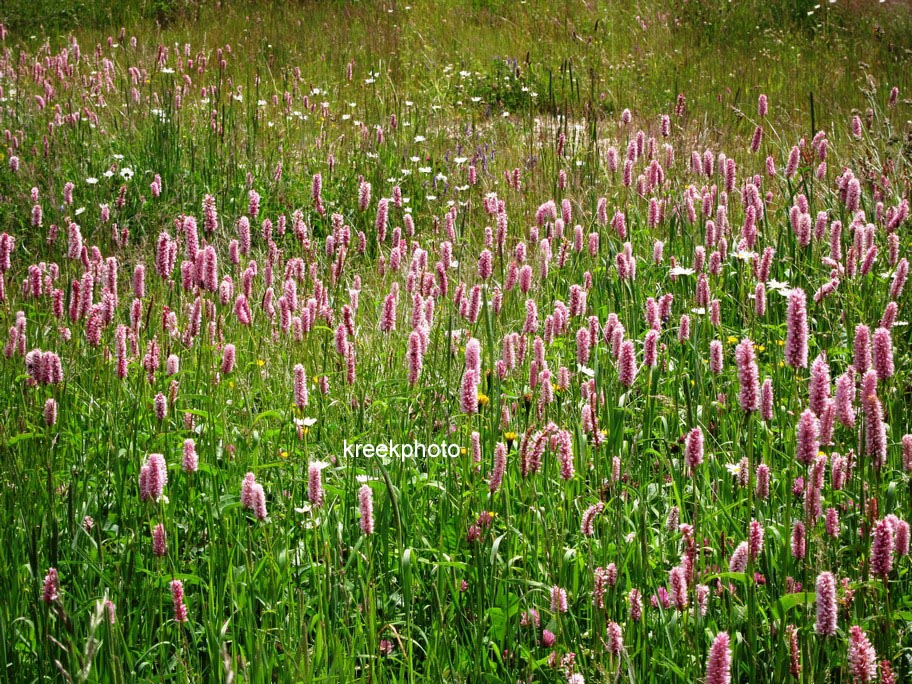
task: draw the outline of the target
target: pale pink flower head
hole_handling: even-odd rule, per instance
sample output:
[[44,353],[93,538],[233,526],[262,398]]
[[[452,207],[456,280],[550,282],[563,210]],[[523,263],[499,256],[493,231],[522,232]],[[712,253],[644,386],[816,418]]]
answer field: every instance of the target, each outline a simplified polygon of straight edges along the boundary
[[709,363],[711,372],[715,375],[721,374],[723,370],[723,346],[721,341],[717,340],[712,340],[710,343],[710,352]]
[[254,483],[252,490],[253,500],[253,509],[258,520],[265,520],[267,517],[267,512],[264,487],[259,483]]
[[770,474],[770,470],[768,465],[762,463],[757,467],[756,474],[756,491],[758,498],[765,501],[769,496]]
[[235,345],[231,344],[227,344],[224,349],[223,352],[221,368],[222,373],[226,375],[231,373],[234,369],[236,357]]
[[711,647],[707,659],[705,684],[730,684],[731,680],[731,666],[732,652],[730,648],[730,639],[728,633],[723,631],[716,636]]
[[679,326],[678,339],[681,344],[690,339],[690,317],[685,314],[681,316]]
[[851,177],[846,184],[846,192],[845,201],[846,209],[851,213],[858,211],[860,205],[861,191],[861,187],[860,180],[856,177]]
[[577,363],[584,366],[588,363],[590,354],[591,338],[588,329],[584,328],[580,328],[577,332],[576,339],[577,359]]
[[871,572],[877,576],[885,579],[892,572],[894,548],[894,530],[889,519],[881,519],[875,525],[871,544],[870,563]]
[[310,464],[308,471],[308,498],[311,504],[315,507],[319,507],[323,505],[324,493],[322,484],[321,467],[317,464]]
[[483,280],[487,280],[491,277],[493,270],[493,257],[492,252],[488,249],[484,249],[480,254],[478,260],[478,271],[479,277]]
[[685,441],[685,459],[691,474],[695,473],[697,467],[703,462],[704,450],[704,437],[702,431],[699,427],[694,427],[687,435]]
[[800,560],[804,559],[806,552],[806,532],[804,524],[800,521],[796,521],[793,526],[791,540],[791,552],[792,556]]
[[[241,254],[245,256],[249,254],[251,246],[251,238],[250,221],[246,216],[242,216],[237,222],[238,238],[238,249]],[[166,232],[161,235],[167,237]]]
[[849,631],[848,661],[854,684],[874,684],[877,680],[877,657],[875,649],[868,639],[863,629],[859,626],[853,625]]
[[809,405],[811,410],[819,417],[822,415],[826,402],[830,395],[830,369],[824,354],[820,354],[813,362],[811,366],[809,385]]
[[494,466],[489,479],[489,488],[492,493],[500,489],[506,469],[507,452],[506,445],[502,442],[498,442],[495,448],[494,457]]
[[680,611],[685,611],[689,605],[689,601],[686,572],[684,567],[679,565],[672,568],[669,573],[669,584],[671,597],[676,609]]
[[[79,259],[83,249],[83,238],[78,224],[70,222],[68,226],[68,247],[67,256],[71,259]],[[165,232],[161,235],[167,235]]]
[[322,177],[320,173],[315,173],[312,178],[312,196],[316,204],[321,204],[322,181]]
[[46,604],[51,604],[57,602],[60,597],[60,584],[58,572],[55,568],[51,567],[44,578],[43,583],[43,592],[42,596],[43,600]]
[[293,371],[294,378],[293,385],[293,389],[295,406],[300,409],[307,407],[308,401],[307,379],[305,370],[302,364],[295,364]]
[[841,531],[840,526],[839,515],[837,509],[832,507],[829,507],[826,512],[825,521],[825,528],[828,535],[834,538],[838,538]]
[[740,543],[732,554],[729,561],[729,572],[740,573],[745,572],[749,557],[749,546],[747,541]]
[[650,329],[646,334],[644,340],[644,365],[651,368],[656,366],[658,361],[657,357],[659,333],[654,329]]
[[198,456],[196,452],[194,440],[189,438],[184,441],[183,450],[183,459],[182,466],[184,471],[192,473],[198,471]]
[[55,425],[57,421],[57,414],[58,412],[56,399],[52,398],[48,398],[44,407],[44,417],[46,425],[51,427]]
[[880,322],[880,326],[888,330],[891,330],[896,320],[896,316],[898,312],[898,304],[894,301],[890,301],[885,307],[883,315]]
[[361,180],[359,184],[358,205],[361,212],[366,211],[370,203],[371,195],[371,184],[363,180]]
[[897,518],[894,524],[894,548],[896,555],[900,557],[909,555],[910,547],[910,527],[908,522]]
[[880,660],[881,677],[880,684],[898,684],[892,666],[891,661],[887,659]]
[[811,409],[806,409],[800,416],[797,428],[796,447],[796,457],[799,462],[805,465],[809,465],[814,462],[819,451],[819,422]]
[[413,387],[420,377],[423,363],[423,353],[422,330],[413,330],[409,335],[407,351],[407,360],[409,372],[409,385]]
[[865,324],[860,324],[855,328],[854,347],[854,354],[853,365],[855,369],[859,374],[864,375],[869,369],[871,365],[871,341],[870,330]]
[[872,358],[873,366],[877,373],[878,379],[882,381],[892,376],[894,372],[894,368],[892,344],[891,331],[886,328],[881,327],[876,329],[873,335],[872,342],[873,351]]
[[465,360],[466,370],[478,373],[480,372],[480,366],[481,350],[480,341],[476,338],[470,338],[466,344],[465,353]]
[[464,372],[461,386],[460,401],[461,411],[466,414],[471,415],[478,412],[478,387],[479,379],[477,373],[468,369]]
[[752,520],[749,526],[749,531],[748,546],[749,556],[751,560],[756,560],[762,552],[764,544],[764,529],[760,521]]
[[826,571],[819,574],[816,581],[816,616],[815,631],[822,636],[832,636],[836,634],[837,622],[837,609],[836,582],[832,573]]
[[755,153],[759,151],[763,138],[763,129],[762,125],[757,125],[751,140],[750,147],[750,151]]
[[[863,399],[865,426],[865,451],[868,456],[872,456],[875,469],[880,470],[886,463],[888,445],[887,441],[886,424],[884,420],[884,410],[882,402],[873,389],[864,393]],[[874,374],[873,369],[866,374],[865,379]],[[863,392],[866,384],[863,380]]]
[[361,515],[360,520],[360,526],[363,534],[370,535],[374,533],[373,498],[372,491],[369,485],[365,484],[361,486],[358,494],[359,500],[359,507]]
[[158,453],[152,453],[147,458],[140,471],[139,480],[140,498],[141,502],[150,499],[153,501],[157,501],[162,497],[164,488],[167,483],[167,466],[163,455]]
[[766,378],[761,387],[761,397],[760,406],[761,416],[764,421],[768,422],[772,420],[774,415],[774,396],[772,382],[771,378]]
[[620,345],[620,350],[618,358],[618,370],[620,383],[626,387],[632,386],[636,378],[637,373],[634,342],[627,340]]
[[568,602],[566,590],[556,585],[551,588],[550,594],[551,598],[550,608],[553,613],[563,613],[568,611]]
[[628,597],[629,613],[630,621],[637,622],[642,618],[643,608],[643,603],[642,594],[638,588],[632,588]]
[[623,631],[620,625],[610,620],[607,626],[607,644],[608,652],[614,656],[618,656],[624,651]]
[[898,300],[902,294],[908,277],[909,269],[909,261],[905,258],[901,258],[898,263],[890,289],[890,296],[892,300]]
[[760,393],[759,372],[756,361],[753,344],[750,339],[745,338],[737,345],[735,355],[738,368],[739,386],[740,384],[739,401],[742,409],[749,412],[756,411],[760,408]]
[[170,586],[174,611],[174,620],[179,623],[184,623],[188,621],[188,611],[184,601],[184,590],[182,580],[172,580]]
[[793,146],[789,154],[786,166],[785,173],[786,177],[789,179],[793,178],[797,172],[800,159],[800,151],[797,146]]
[[248,472],[243,479],[241,489],[240,500],[243,507],[251,509],[254,507],[255,500],[254,491],[254,485],[256,484],[255,475],[253,472]]
[[806,368],[808,364],[808,342],[809,332],[806,296],[803,290],[799,288],[793,288],[788,296],[787,321],[787,335],[785,347],[785,363],[794,368]]
[[862,124],[860,116],[854,115],[851,120],[851,128],[852,134],[856,139],[860,139],[862,136]]
[[143,264],[137,264],[134,269],[133,276],[132,285],[134,296],[138,299],[144,298],[145,294],[145,268]]
[[855,386],[855,376],[854,367],[850,366],[846,372],[839,377],[836,382],[835,405],[835,416],[845,427],[854,428],[856,417],[853,405],[856,393]]
[[563,480],[568,481],[572,479],[574,474],[574,460],[572,448],[572,433],[568,430],[561,430],[557,433],[559,456],[561,467],[560,473]]
[[796,679],[800,678],[801,668],[800,654],[798,642],[798,631],[795,625],[790,624],[786,626],[786,636],[788,640],[789,648],[789,673]]
[[604,503],[600,501],[587,508],[582,517],[581,524],[581,532],[584,536],[591,537],[595,533],[594,524],[595,519],[604,509]]
[[159,523],[153,530],[153,552],[155,556],[162,557],[167,553],[166,532],[163,524]]

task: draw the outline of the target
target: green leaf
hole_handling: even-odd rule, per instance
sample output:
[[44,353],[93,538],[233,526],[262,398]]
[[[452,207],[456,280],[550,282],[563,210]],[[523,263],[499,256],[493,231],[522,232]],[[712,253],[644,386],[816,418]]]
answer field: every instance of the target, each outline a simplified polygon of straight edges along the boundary
[[801,592],[786,595],[780,598],[777,602],[772,605],[772,612],[777,619],[781,619],[790,609],[800,605],[810,605],[816,602],[816,592]]
[[490,552],[490,564],[494,566],[498,556],[499,552],[499,547],[506,535],[506,533],[495,539]]
[[507,620],[506,612],[502,608],[496,607],[490,607],[486,614],[490,624],[489,629],[489,633],[493,640],[500,644],[504,639],[506,634]]
[[268,410],[263,412],[262,412],[255,417],[253,421],[254,425],[263,420],[270,418],[274,418],[280,421],[283,417],[282,413],[276,410]]
[[7,445],[9,447],[11,447],[22,441],[33,439],[37,435],[32,432],[25,432],[14,436],[8,440]]
[[740,582],[747,582],[747,577],[746,573],[740,572],[721,572],[704,578],[703,582],[707,584],[712,580],[717,579],[728,579]]

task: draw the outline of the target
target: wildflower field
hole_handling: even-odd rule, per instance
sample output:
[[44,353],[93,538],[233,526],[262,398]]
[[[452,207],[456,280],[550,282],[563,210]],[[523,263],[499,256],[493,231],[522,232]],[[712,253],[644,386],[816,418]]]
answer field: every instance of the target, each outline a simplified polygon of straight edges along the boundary
[[912,681],[912,350],[909,260],[912,255],[912,11],[905,3],[642,0],[639,4],[480,0],[353,2],[6,2],[0,15],[0,682],[510,682],[892,683]]

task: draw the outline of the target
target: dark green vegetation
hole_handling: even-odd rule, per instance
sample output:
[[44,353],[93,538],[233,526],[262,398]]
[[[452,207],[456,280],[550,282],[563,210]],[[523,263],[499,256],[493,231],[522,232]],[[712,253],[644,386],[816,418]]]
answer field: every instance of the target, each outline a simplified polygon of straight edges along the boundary
[[[860,682],[865,648],[849,649],[850,627],[861,626],[875,650],[879,676],[912,677],[910,558],[901,547],[912,498],[903,440],[910,426],[910,302],[895,286],[910,251],[909,190],[912,19],[906,6],[749,2],[609,3],[483,2],[398,3],[2,3],[0,131],[5,131],[0,170],[0,332],[0,388],[0,677],[12,682],[397,681],[522,682],[703,682],[709,646],[721,631],[731,636],[733,682]],[[807,292],[810,364],[822,353],[834,380],[865,359],[852,348],[858,325],[886,326],[893,301],[892,371],[865,385],[861,368],[852,382],[855,427],[836,421],[811,469],[801,459],[797,422],[811,402],[810,369],[785,364],[789,289]],[[752,339],[761,381],[769,378],[775,399],[769,415],[743,410],[735,347]],[[457,459],[347,458],[344,444],[457,443]],[[836,576],[837,633],[820,635],[816,583],[825,571]],[[164,454],[168,479],[160,498],[141,500],[140,473],[150,454]],[[637,377],[627,384],[608,326],[616,315],[633,347]],[[702,464],[686,464],[684,438],[696,428],[706,439]],[[262,485],[266,510],[246,506],[241,484],[248,472]],[[528,291],[508,284],[523,244],[532,271]],[[62,376],[46,383],[34,349],[60,356]],[[764,532],[761,547],[740,566],[737,547],[749,539],[751,520]],[[475,341],[481,369],[466,406],[460,396]],[[412,335],[426,336],[420,375],[408,378]],[[381,330],[385,300],[398,292],[395,330]],[[372,492],[374,529],[364,528],[363,484]],[[651,301],[665,296],[670,315],[646,321]],[[186,623],[172,601],[174,580],[183,582]],[[554,325],[582,287],[586,306]],[[692,562],[676,607],[673,575]],[[193,440],[199,468],[183,467],[186,440]],[[306,374],[307,401],[293,388],[296,365]],[[711,342],[722,345],[722,371],[709,367]],[[508,459],[502,482],[494,475],[498,443]],[[761,463],[772,473],[768,494],[757,483]],[[314,466],[322,475],[321,501],[308,481]],[[214,230],[206,228],[206,196],[217,213]],[[859,202],[849,199],[847,168],[855,175]],[[173,241],[173,268],[155,269]],[[365,207],[358,206],[362,180],[372,187]],[[488,243],[492,275],[478,266]],[[160,524],[167,537],[165,550],[152,541]],[[760,93],[769,96],[769,114],[757,112]],[[132,281],[139,264],[145,267],[144,288]],[[775,250],[761,278],[763,250]],[[628,250],[637,274],[623,273]],[[758,284],[769,301],[758,311]]]

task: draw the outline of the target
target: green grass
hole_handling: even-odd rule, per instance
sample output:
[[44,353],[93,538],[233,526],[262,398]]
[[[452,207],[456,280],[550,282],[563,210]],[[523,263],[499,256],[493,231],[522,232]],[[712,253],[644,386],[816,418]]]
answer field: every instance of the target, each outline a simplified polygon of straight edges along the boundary
[[[473,3],[247,3],[5,4],[0,130],[8,129],[0,172],[0,226],[15,239],[0,305],[0,330],[16,330],[22,311],[26,341],[0,358],[0,570],[0,678],[7,681],[176,682],[230,681],[563,682],[575,671],[589,682],[704,681],[709,645],[721,630],[732,636],[732,682],[791,681],[787,626],[797,629],[802,682],[852,682],[847,651],[849,627],[859,624],[901,681],[912,675],[910,557],[897,555],[887,579],[872,575],[870,528],[890,513],[907,520],[912,493],[901,440],[910,430],[909,290],[899,298],[892,338],[895,373],[876,387],[887,427],[886,464],[875,467],[859,389],[857,428],[835,424],[821,506],[839,511],[840,534],[831,537],[792,488],[809,470],[796,460],[796,418],[808,407],[809,369],[785,366],[786,303],[774,280],[807,291],[811,359],[824,352],[835,380],[852,362],[856,325],[879,327],[897,268],[889,256],[909,257],[908,219],[889,237],[887,213],[910,199],[910,16],[907,8],[750,2]],[[642,364],[648,299],[673,298],[654,369],[642,365],[632,387],[621,384],[610,341],[600,339],[580,368],[576,332],[616,313]],[[773,248],[765,314],[756,313],[754,257],[736,254],[746,217],[744,187],[756,173],[765,202],[755,252]],[[756,344],[760,377],[773,381],[773,419],[741,411],[734,345],[747,336]],[[190,250],[176,220],[196,216],[201,244],[215,249],[224,295],[181,281]],[[346,456],[345,443],[456,443],[459,457],[400,461]],[[94,345],[88,311],[69,313],[77,283],[94,278],[93,304],[101,306],[109,256],[117,260],[117,300]],[[411,284],[435,304],[420,379],[410,384],[406,357],[413,316]],[[694,528],[697,549],[687,611],[658,601],[687,546],[674,517]],[[706,279],[721,316],[715,325],[698,299],[695,248],[704,246],[708,264],[722,247],[705,241],[709,219],[721,226],[728,254]],[[840,604],[836,636],[815,635],[815,579],[824,570],[837,575]],[[538,473],[523,476],[524,444],[554,424],[572,443],[574,474],[569,479],[557,444],[547,446]],[[551,199],[573,212],[543,277],[541,241],[554,222],[537,227],[536,209]],[[497,235],[498,219],[484,208],[492,193],[504,202],[508,231],[486,282],[476,266],[488,226]],[[650,160],[638,156],[629,187],[622,182],[625,153],[639,132],[653,141],[665,182],[642,189]],[[470,337],[481,343],[480,411],[466,415],[459,397]],[[722,224],[724,178],[694,173],[689,158],[705,152],[735,160],[737,171]],[[163,453],[169,470],[162,500],[140,501],[139,471],[150,453]],[[530,299],[540,321],[515,369],[498,376],[506,337],[523,331]],[[326,309],[299,338],[278,309],[293,281],[298,315],[325,292]],[[33,348],[60,354],[62,383],[30,383],[25,354]],[[544,332],[547,317],[590,277],[585,310],[552,336]],[[800,247],[788,214],[804,197],[811,220],[826,211],[826,235]],[[728,563],[753,519],[765,528],[764,550],[740,573]],[[537,337],[554,382],[565,367],[570,383],[549,395],[529,382]],[[335,340],[347,306],[354,310],[356,373],[352,383]],[[230,260],[252,188],[261,196],[249,254]],[[262,521],[241,502],[241,482],[250,471],[264,487],[268,517]],[[697,426],[706,438],[705,460],[692,476],[684,467],[684,435]],[[505,285],[520,242],[534,271],[529,293]],[[175,268],[167,278],[155,273],[156,244],[162,231],[179,243]],[[836,185],[845,167],[862,181],[859,226]],[[82,53],[69,76],[41,70],[75,39]],[[374,494],[375,534],[362,533],[358,494],[365,482]],[[855,467],[840,490],[829,479],[833,456],[856,453]],[[375,231],[378,202],[396,187],[403,206],[390,201],[386,240]],[[300,362],[308,375],[309,404],[294,406],[293,367]],[[495,493],[488,485],[498,442],[507,448],[506,475]],[[626,237],[596,216],[601,200],[626,216]],[[595,606],[596,570],[612,563],[619,577]],[[169,583],[183,581],[189,621],[175,621]],[[381,332],[383,301],[398,286],[396,330]],[[308,501],[308,468],[322,464],[323,506]],[[79,224],[87,259],[67,257],[69,223]],[[616,262],[626,243],[637,260],[636,278],[621,279]],[[127,377],[116,376],[117,330],[127,328]],[[482,304],[473,321],[456,298],[478,285]],[[453,250],[445,294],[435,268],[446,240]],[[250,279],[250,326],[234,313],[245,279]],[[768,499],[754,493],[757,464],[773,471]],[[789,552],[797,521],[808,526],[805,557]],[[609,622],[620,624],[625,649],[614,656],[606,644]],[[184,440],[195,439],[199,471],[181,469]],[[219,228],[204,232],[202,201],[214,196]],[[60,575],[60,598],[41,600],[49,567]],[[879,254],[871,271],[863,270],[868,222]],[[590,379],[598,437],[582,425]],[[709,372],[709,344],[724,345],[724,371]],[[427,252],[427,268],[410,284],[409,271],[417,247]],[[167,531],[167,554],[154,555],[151,534],[158,523]],[[834,222],[842,222],[838,264],[827,261]],[[819,130],[829,141],[825,170],[810,142]],[[591,537],[580,530],[584,511],[601,500]],[[236,345],[237,364],[229,374],[220,370],[226,343]],[[40,297],[24,292],[30,269],[43,275]],[[551,610],[554,586],[567,590],[568,611]],[[783,172],[791,149],[803,148],[795,176]],[[628,608],[635,588],[646,603],[641,621]],[[133,293],[135,265],[146,268],[145,293]],[[372,184],[367,210],[357,206],[361,179]],[[321,174],[323,214],[312,196],[315,173]],[[813,301],[836,270],[836,293]],[[665,205],[664,220],[650,224],[650,204]],[[756,125],[765,129],[759,152],[749,151]],[[161,360],[150,374],[143,359],[157,348]],[[681,315],[690,316],[690,337],[679,341]],[[390,236],[399,229],[406,243],[395,256]],[[43,417],[51,398],[59,416],[52,426]],[[154,415],[158,394],[167,397],[167,416]],[[652,263],[654,241],[663,241],[664,261]],[[757,112],[759,94],[769,95],[769,116]],[[167,375],[165,358],[179,356],[179,372]],[[855,113],[864,121],[860,139],[849,128]],[[116,622],[108,622],[104,599],[116,603]],[[691,607],[707,586],[706,613]],[[472,433],[479,434],[480,463],[472,457]],[[670,115],[670,135],[660,134],[660,115]],[[748,465],[748,487],[732,474]],[[60,317],[49,290],[60,290]],[[584,249],[573,249],[578,224]]]

